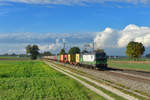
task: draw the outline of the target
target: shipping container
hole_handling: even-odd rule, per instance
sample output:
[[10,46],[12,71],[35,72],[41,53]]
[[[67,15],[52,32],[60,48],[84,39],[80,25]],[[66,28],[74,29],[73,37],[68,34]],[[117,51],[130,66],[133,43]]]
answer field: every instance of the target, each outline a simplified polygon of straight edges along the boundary
[[68,61],[68,55],[66,55],[68,54],[64,55],[64,62],[67,63]]
[[50,60],[54,59],[53,58],[53,56],[50,56]]
[[51,60],[51,56],[49,56],[50,61]]
[[55,55],[55,61],[57,61],[57,55]]
[[71,59],[70,61],[70,54],[68,54],[68,61],[70,64]]
[[69,54],[68,57],[68,62],[71,64],[75,64],[76,62],[76,55],[74,54]]
[[80,61],[80,54],[76,54],[76,63],[77,65]]
[[57,57],[57,61],[60,61],[60,56],[58,55]]
[[55,60],[55,56],[53,56],[53,60]]
[[60,59],[62,63],[64,59],[62,58],[64,58],[63,55],[60,55]]

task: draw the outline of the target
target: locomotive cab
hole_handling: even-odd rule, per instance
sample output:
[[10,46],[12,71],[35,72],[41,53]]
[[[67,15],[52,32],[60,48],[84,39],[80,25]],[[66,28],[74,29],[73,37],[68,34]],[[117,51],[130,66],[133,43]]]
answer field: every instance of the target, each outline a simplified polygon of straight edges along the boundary
[[105,52],[99,53],[100,52],[96,52],[95,55],[96,67],[101,68],[107,68],[107,56]]

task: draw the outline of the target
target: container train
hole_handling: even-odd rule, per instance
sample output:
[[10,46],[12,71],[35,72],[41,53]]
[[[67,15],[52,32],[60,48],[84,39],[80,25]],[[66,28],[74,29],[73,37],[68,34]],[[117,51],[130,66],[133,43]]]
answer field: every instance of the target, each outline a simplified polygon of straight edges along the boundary
[[44,56],[45,59],[56,61],[64,63],[66,63],[74,65],[82,66],[90,68],[99,69],[103,69],[107,68],[107,57],[105,53],[95,52],[91,53],[81,54],[66,54],[62,55],[48,56]]

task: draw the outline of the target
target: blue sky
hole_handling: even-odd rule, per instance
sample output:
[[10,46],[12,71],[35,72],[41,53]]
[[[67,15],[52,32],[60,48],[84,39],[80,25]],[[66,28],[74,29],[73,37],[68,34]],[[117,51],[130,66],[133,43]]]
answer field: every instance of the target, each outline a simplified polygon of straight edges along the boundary
[[[117,0],[60,0],[62,1],[56,0],[44,0],[46,1],[40,0],[0,0],[0,40],[1,44],[0,49],[0,53],[7,53],[5,52],[14,53],[12,52],[19,53],[24,53],[24,47],[28,44],[38,44],[43,52],[45,50],[50,50],[55,47],[56,47],[52,52],[58,51],[61,46],[64,40],[68,44],[68,48],[74,45],[79,46],[82,48],[84,44],[90,43],[94,40],[97,44],[96,44],[97,48],[101,48],[106,49],[109,55],[116,55],[120,51],[119,55],[124,55],[124,49],[126,45],[121,43],[125,37],[127,33],[127,35],[133,37],[128,41],[133,40],[144,43],[148,49],[150,46],[150,44],[147,39],[149,39],[150,22],[149,21],[150,15],[149,10],[150,12],[150,4],[149,0],[120,0],[120,2]],[[114,45],[112,49],[112,46],[107,47],[103,46],[104,44],[110,45]],[[114,40],[117,45],[111,44]],[[116,35],[119,37],[114,39]],[[102,46],[97,43],[99,43],[103,44]],[[126,32],[122,31],[126,29]],[[102,40],[104,36],[104,41]],[[135,33],[134,35],[131,33]]]

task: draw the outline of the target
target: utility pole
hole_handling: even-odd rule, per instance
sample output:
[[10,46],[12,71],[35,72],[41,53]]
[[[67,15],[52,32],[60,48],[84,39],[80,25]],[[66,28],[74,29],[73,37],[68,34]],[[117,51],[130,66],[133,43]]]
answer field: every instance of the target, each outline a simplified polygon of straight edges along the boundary
[[93,53],[95,49],[95,43],[93,41]]
[[66,43],[64,41],[64,45],[63,49],[65,50],[65,47]]

